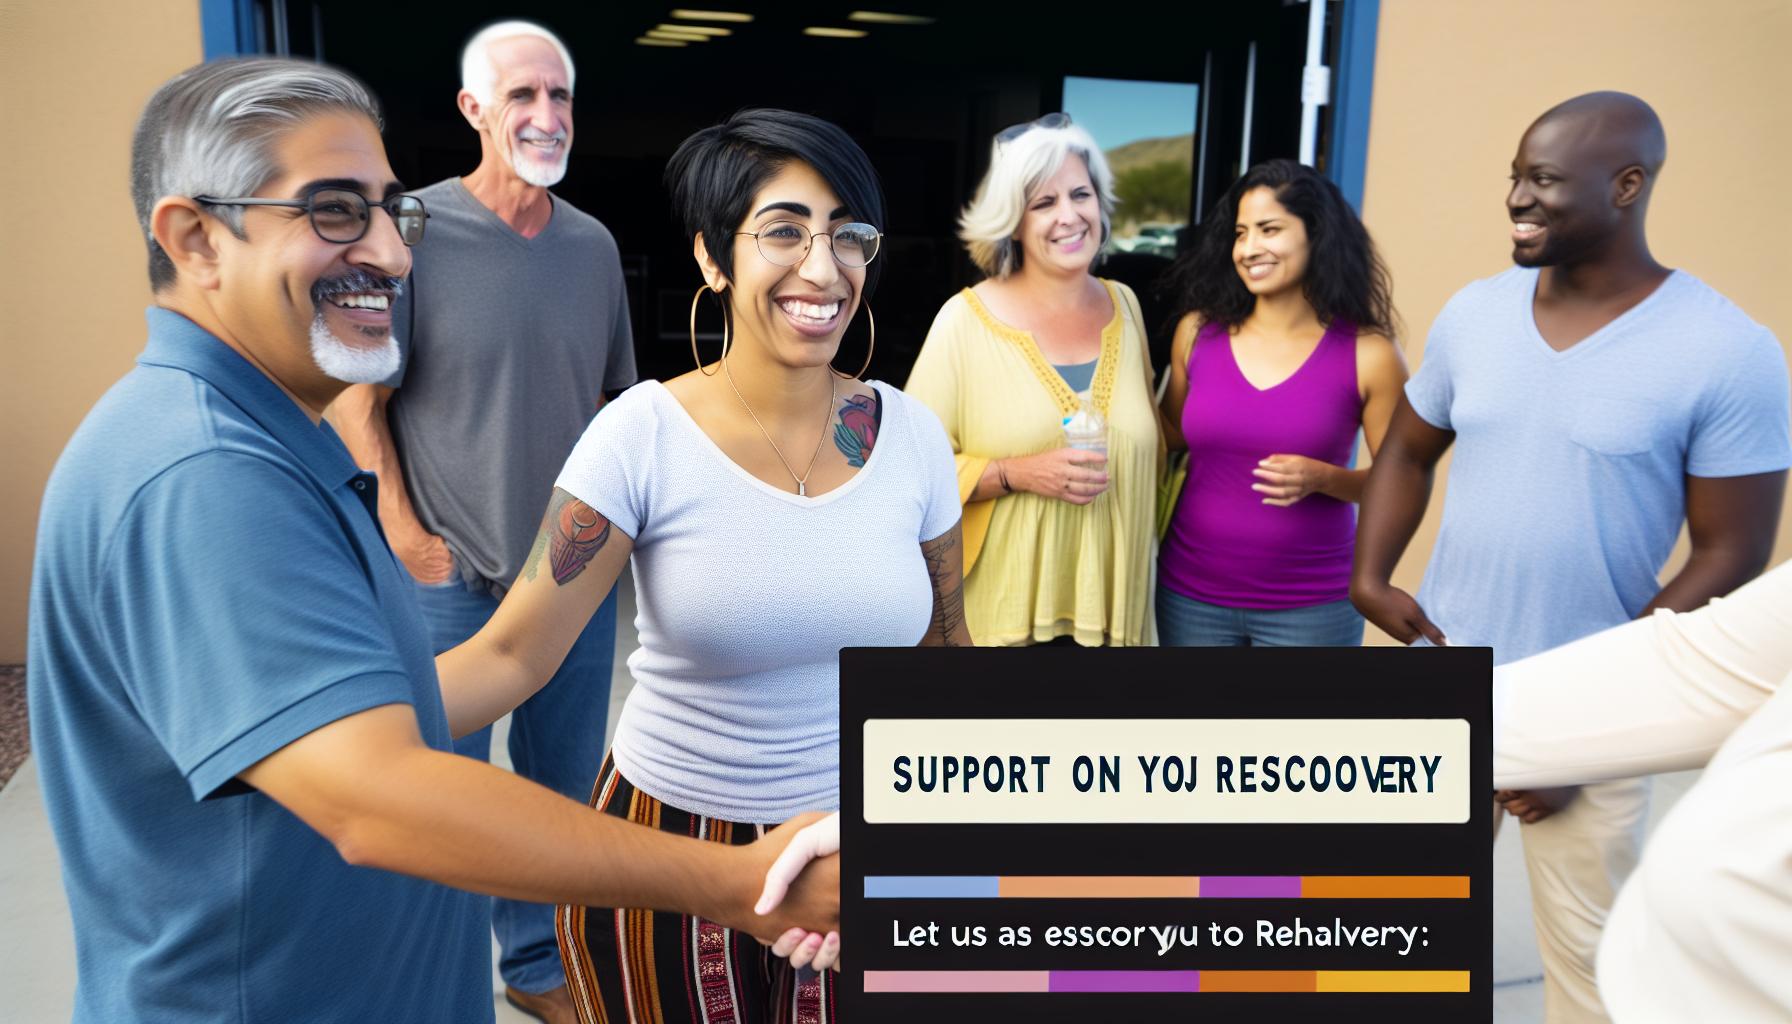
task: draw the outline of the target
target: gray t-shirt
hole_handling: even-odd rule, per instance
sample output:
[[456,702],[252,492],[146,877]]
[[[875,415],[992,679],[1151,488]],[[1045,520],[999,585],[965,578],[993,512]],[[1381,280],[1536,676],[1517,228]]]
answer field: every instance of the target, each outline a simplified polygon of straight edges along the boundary
[[464,581],[503,594],[525,561],[560,469],[592,417],[604,392],[625,389],[637,379],[632,337],[617,244],[603,224],[556,197],[547,227],[532,240],[522,237],[466,190],[458,177],[419,190],[430,215],[426,239],[415,251],[411,282],[395,307],[394,330],[405,356],[400,371],[385,383],[396,388],[387,413],[409,494],[424,527],[444,538]]
[[1456,434],[1441,529],[1417,600],[1453,644],[1492,646],[1496,664],[1513,661],[1630,620],[1651,600],[1685,515],[1685,477],[1730,477],[1778,471],[1792,463],[1786,359],[1775,337],[1714,290],[1684,271],[1675,271],[1647,298],[1566,351],[1552,349],[1536,329],[1532,308],[1539,272],[1518,267],[1466,287],[1448,302],[1431,330],[1420,369],[1405,387],[1413,411],[1433,426]]

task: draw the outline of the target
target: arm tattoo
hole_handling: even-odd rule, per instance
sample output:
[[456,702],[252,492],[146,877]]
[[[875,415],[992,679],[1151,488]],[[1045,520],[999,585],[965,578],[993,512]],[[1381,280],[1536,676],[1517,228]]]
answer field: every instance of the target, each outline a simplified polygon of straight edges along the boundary
[[850,467],[861,468],[870,456],[875,445],[881,414],[878,395],[850,395],[844,398],[834,426],[834,440],[837,447],[846,458]]
[[543,554],[547,555],[551,573],[557,585],[565,585],[577,577],[608,541],[611,524],[594,509],[565,491],[557,488],[525,566],[524,575],[529,580],[535,579]]
[[921,552],[926,563],[934,595],[934,605],[931,629],[937,635],[939,643],[946,646],[958,646],[957,632],[964,626],[963,607],[962,576],[950,566],[948,556],[959,543],[960,527],[955,527],[935,540],[921,544]]

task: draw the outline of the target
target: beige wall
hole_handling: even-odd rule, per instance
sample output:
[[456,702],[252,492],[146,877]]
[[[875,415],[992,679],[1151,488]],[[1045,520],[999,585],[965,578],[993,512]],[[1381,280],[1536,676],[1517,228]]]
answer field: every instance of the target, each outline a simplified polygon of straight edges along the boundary
[[198,0],[0,0],[0,139],[6,140],[0,167],[0,369],[0,664],[24,661],[26,602],[38,506],[51,467],[78,422],[104,390],[126,372],[144,340],[142,311],[149,301],[143,246],[136,231],[128,189],[128,142],[137,113],[159,82],[202,58]]
[[[1392,271],[1396,302],[1407,324],[1406,352],[1415,366],[1422,359],[1424,334],[1446,300],[1463,284],[1510,267],[1509,223],[1503,205],[1508,168],[1521,134],[1533,118],[1561,99],[1602,88],[1629,91],[1652,103],[1666,126],[1669,156],[1652,202],[1650,230],[1654,254],[1665,264],[1686,269],[1725,294],[1787,344],[1792,341],[1792,193],[1783,178],[1792,161],[1792,0],[1502,0],[1382,0],[1363,214]],[[1395,577],[1398,584],[1416,589],[1434,539],[1443,490],[1440,486],[1426,521]],[[1783,516],[1775,562],[1792,555],[1792,522]]]

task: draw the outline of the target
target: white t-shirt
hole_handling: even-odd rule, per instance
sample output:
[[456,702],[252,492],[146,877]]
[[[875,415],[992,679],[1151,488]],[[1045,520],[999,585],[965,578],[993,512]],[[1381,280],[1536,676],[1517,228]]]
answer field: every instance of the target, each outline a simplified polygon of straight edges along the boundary
[[881,424],[872,453],[855,476],[825,495],[800,497],[763,483],[725,456],[663,385],[648,380],[603,408],[571,453],[556,485],[591,506],[632,539],[640,647],[628,660],[635,680],[611,746],[618,770],[638,789],[676,808],[738,822],[777,823],[801,811],[838,809],[838,653],[843,646],[914,646],[932,620],[932,586],[918,545],[945,534],[961,516],[954,460],[945,432],[933,412],[889,385],[873,381],[882,403]]

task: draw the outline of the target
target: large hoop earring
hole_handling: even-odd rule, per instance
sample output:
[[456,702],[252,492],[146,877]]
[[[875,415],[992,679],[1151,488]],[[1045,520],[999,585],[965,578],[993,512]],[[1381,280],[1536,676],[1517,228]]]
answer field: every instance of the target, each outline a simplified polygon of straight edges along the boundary
[[866,314],[870,333],[870,339],[864,363],[856,374],[849,375],[841,372],[833,367],[830,362],[829,370],[842,380],[862,379],[870,364],[875,348],[875,320],[867,300],[860,303]]
[[704,370],[698,350],[696,324],[698,305],[703,293],[708,291],[715,295],[722,308],[724,324],[721,359],[725,360],[730,344],[730,330],[726,303],[721,292],[715,290],[705,283],[695,292],[690,309],[690,340],[693,357],[697,370],[707,376],[715,376],[716,370]]

